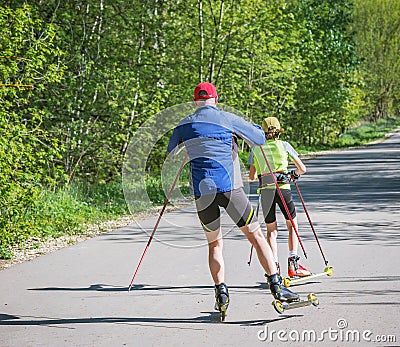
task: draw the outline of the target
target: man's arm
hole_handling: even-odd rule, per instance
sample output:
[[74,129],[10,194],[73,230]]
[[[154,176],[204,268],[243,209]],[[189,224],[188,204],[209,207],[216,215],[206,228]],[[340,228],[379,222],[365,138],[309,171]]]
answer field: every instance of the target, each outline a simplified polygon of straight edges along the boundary
[[265,140],[265,134],[263,130],[260,126],[256,124],[252,124],[237,116],[232,115],[232,126],[235,133],[242,138],[251,145],[260,145],[264,144]]
[[[178,127],[176,127],[173,132],[169,140],[169,142],[167,148],[168,153],[169,153],[180,150],[179,149],[178,146],[182,141],[181,136],[180,136]],[[171,153],[173,154],[175,153]]]

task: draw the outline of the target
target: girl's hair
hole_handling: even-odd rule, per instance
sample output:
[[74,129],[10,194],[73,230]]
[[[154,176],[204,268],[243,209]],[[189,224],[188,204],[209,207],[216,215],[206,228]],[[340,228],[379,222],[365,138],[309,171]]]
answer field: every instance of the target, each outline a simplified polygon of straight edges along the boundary
[[265,136],[267,140],[278,139],[280,135],[283,131],[284,129],[280,128],[282,129],[277,130],[276,128],[272,127],[271,126],[268,130],[268,132],[265,132]]

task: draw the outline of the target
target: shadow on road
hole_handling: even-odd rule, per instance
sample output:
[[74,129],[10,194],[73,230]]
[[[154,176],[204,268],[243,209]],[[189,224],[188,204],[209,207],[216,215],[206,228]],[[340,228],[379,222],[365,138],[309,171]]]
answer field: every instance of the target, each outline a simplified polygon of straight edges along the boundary
[[[27,290],[34,291],[87,291],[110,292],[128,292],[128,286],[116,286],[104,284],[93,284],[87,287],[55,287],[35,288],[31,288]],[[158,292],[163,291],[186,292],[190,294],[195,290],[207,290],[207,293],[214,291],[214,286],[207,285],[201,286],[155,286],[144,284],[134,284],[131,290],[132,294],[137,291],[151,291]],[[253,286],[230,286],[229,290],[233,292],[236,291],[245,291],[249,292],[253,290],[257,290],[259,289],[266,290],[266,284],[261,282],[257,285]]]
[[[190,318],[173,318],[151,317],[95,317],[73,318],[53,318],[43,317],[21,316],[12,316],[5,314],[0,314],[0,326],[46,326],[84,324],[126,324],[135,325],[146,324],[148,327],[151,323],[170,324],[202,324],[219,323],[219,314],[216,312],[200,312],[208,315]],[[303,315],[282,315],[275,319],[265,320],[252,320],[226,321],[222,324],[248,326],[262,326],[283,320],[299,317]],[[168,328],[185,329],[192,329],[194,328],[176,327],[167,326]]]

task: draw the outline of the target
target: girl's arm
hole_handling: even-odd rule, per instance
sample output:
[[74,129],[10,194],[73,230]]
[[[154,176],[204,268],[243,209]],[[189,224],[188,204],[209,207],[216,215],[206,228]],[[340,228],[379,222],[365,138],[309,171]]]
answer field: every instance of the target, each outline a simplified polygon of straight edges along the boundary
[[307,171],[306,167],[299,157],[297,157],[293,159],[293,163],[294,163],[296,167],[295,171],[294,169],[296,175],[303,175]]
[[258,180],[257,179],[257,174],[255,166],[252,163],[250,166],[249,176],[249,180],[252,181]]

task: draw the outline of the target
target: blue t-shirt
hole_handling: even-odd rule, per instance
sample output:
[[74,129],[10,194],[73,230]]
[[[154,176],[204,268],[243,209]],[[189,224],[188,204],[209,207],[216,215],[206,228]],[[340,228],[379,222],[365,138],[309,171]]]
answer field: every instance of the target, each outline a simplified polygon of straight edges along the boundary
[[231,113],[221,110],[214,106],[204,106],[198,108],[195,113],[182,120],[174,130],[169,141],[167,150],[170,154],[181,142],[185,145],[190,159],[191,167],[193,188],[195,196],[200,196],[230,191],[234,189],[234,168],[232,156],[233,140],[233,133],[254,145],[262,145],[265,141],[265,137],[264,132],[260,126],[252,124],[237,116]]

